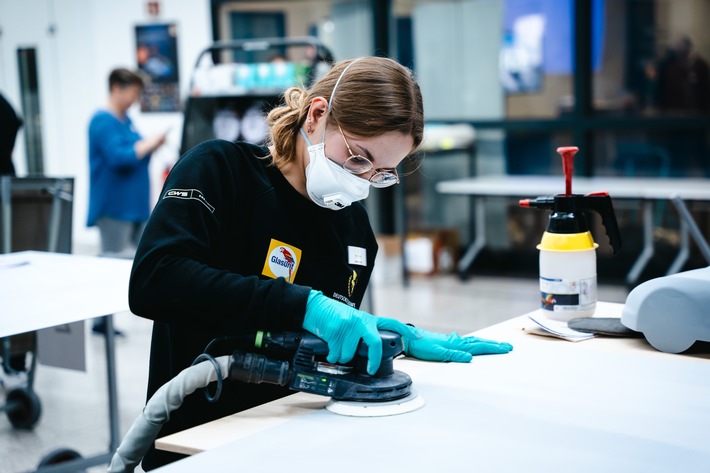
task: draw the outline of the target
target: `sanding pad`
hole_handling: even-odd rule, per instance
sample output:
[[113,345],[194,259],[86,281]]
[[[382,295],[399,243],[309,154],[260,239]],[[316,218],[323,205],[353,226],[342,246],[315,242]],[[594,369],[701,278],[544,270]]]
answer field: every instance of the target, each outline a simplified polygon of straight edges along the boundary
[[403,414],[414,411],[424,406],[425,402],[423,398],[412,391],[408,396],[397,400],[378,402],[348,401],[341,401],[331,400],[326,404],[326,409],[336,414],[355,417],[379,417]]
[[626,337],[641,337],[643,334],[625,327],[621,322],[621,318],[597,317],[581,317],[568,321],[568,327],[578,331],[586,332],[603,335]]

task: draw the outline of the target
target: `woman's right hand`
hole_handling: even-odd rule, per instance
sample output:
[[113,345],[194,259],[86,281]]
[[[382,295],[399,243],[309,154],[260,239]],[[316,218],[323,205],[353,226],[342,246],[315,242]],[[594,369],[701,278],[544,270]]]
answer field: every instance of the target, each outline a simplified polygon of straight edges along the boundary
[[[380,366],[382,355],[382,342],[380,337],[378,324],[385,320],[327,297],[319,291],[312,290],[307,302],[303,328],[321,338],[328,344],[329,352],[326,360],[330,363],[347,363],[353,359],[361,338],[368,347],[368,359],[367,370],[370,375],[374,375]],[[409,327],[395,320],[387,319],[391,321],[389,330],[409,332]]]

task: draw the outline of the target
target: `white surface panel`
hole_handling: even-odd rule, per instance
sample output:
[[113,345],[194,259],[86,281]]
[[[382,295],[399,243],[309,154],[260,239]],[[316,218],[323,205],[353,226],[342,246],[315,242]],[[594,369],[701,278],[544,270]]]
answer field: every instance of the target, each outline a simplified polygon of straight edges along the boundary
[[[572,181],[572,193],[577,194],[584,194],[592,192],[607,191],[612,199],[669,199],[674,195],[678,195],[685,200],[710,200],[710,179],[697,178],[693,179],[608,177],[598,177],[588,178],[575,176]],[[484,176],[439,182],[436,187],[438,192],[448,194],[490,196],[523,197],[533,198],[544,195],[565,194],[565,176],[536,176],[506,175],[504,176]]]
[[29,251],[0,255],[0,337],[31,331],[100,316],[118,313],[128,310],[128,282],[132,264],[131,260]]

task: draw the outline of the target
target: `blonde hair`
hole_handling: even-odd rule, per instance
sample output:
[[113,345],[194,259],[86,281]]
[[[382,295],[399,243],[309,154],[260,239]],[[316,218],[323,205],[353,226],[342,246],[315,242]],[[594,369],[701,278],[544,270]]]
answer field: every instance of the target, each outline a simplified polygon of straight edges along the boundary
[[[413,153],[422,142],[424,126],[423,105],[421,92],[411,70],[391,59],[379,57],[365,57],[352,61],[343,61],[336,64],[319,80],[308,89],[293,87],[285,90],[283,104],[272,109],[267,116],[270,133],[268,145],[275,149],[273,164],[287,163],[295,158],[297,137],[305,121],[313,98],[321,96],[330,102],[329,119],[333,119],[344,130],[356,136],[367,137],[377,136],[387,132],[399,132],[413,137]],[[335,95],[331,101],[332,90],[340,77]],[[346,73],[341,77],[344,70],[352,63]]]

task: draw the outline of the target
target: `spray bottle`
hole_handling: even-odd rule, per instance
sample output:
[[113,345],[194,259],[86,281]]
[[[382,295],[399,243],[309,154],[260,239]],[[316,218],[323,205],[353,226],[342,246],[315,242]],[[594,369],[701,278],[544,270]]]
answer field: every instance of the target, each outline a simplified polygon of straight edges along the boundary
[[565,179],[565,194],[520,200],[519,206],[553,210],[539,246],[539,276],[541,300],[541,307],[546,315],[552,319],[566,321],[573,318],[593,315],[596,307],[597,294],[596,249],[599,245],[594,242],[585,217],[585,212],[595,212],[600,215],[614,254],[621,248],[620,234],[611,199],[607,192],[596,192],[585,195],[572,195],[573,158],[577,151],[578,147],[561,147],[556,150],[562,156]]

